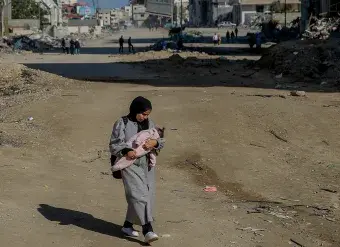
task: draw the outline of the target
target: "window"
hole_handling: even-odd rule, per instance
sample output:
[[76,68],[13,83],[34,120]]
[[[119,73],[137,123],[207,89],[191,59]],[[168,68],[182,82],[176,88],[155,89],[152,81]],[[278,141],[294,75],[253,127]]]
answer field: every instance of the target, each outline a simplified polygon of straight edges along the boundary
[[256,5],[256,12],[264,12],[264,5]]
[[141,13],[141,17],[144,17],[146,15],[142,14]]

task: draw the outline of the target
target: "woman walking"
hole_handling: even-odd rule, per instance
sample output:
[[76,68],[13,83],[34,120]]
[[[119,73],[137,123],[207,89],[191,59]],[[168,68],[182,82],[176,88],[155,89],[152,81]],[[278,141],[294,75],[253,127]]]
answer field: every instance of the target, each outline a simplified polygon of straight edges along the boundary
[[[133,228],[134,224],[142,226],[142,231],[145,238],[145,242],[148,243],[158,240],[158,236],[154,231],[152,226],[153,218],[153,211],[155,191],[155,172],[154,167],[149,166],[149,158],[147,155],[139,158],[135,161],[133,165],[121,170],[122,179],[124,185],[126,198],[128,206],[126,215],[126,219],[123,226],[122,231],[125,234],[132,237],[138,237],[139,233]],[[133,100],[130,106],[130,113],[125,117],[120,118],[114,125],[110,141],[110,148],[111,154],[119,159],[124,156],[130,159],[135,159],[136,154],[134,150],[129,147],[126,143],[130,138],[139,132],[145,130],[156,127],[155,125],[149,118],[152,108],[151,102],[147,99],[140,96]],[[147,149],[155,149],[160,150],[164,145],[164,140],[160,138],[157,140],[151,139],[146,142],[144,148]]]

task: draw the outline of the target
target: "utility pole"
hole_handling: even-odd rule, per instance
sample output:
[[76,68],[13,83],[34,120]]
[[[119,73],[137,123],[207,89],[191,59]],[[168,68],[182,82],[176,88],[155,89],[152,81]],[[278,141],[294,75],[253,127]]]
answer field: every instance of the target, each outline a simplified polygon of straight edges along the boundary
[[135,26],[134,21],[134,0],[132,0],[131,3],[131,12],[132,16],[131,17],[132,25]]
[[183,23],[182,25],[183,21],[183,1],[181,0],[180,5],[181,10],[180,13],[181,17],[180,15],[180,27],[182,28]]
[[285,4],[283,5],[285,5],[284,9],[285,13],[285,27],[287,27],[287,1],[285,0]]
[[173,25],[173,21],[174,9],[174,0],[170,0],[171,15],[171,25]]

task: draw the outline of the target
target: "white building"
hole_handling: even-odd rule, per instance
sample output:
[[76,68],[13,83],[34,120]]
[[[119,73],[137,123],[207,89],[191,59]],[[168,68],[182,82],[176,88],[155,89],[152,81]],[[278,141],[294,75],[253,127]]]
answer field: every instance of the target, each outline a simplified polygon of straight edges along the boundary
[[104,26],[110,26],[111,24],[111,10],[109,9],[99,9],[97,13],[98,17],[98,19],[102,22]]
[[97,13],[98,18],[103,25],[104,26],[109,26],[111,25],[116,26],[120,23],[124,21],[130,21],[131,19],[128,12],[125,11],[125,8],[121,9],[120,8],[117,8],[113,9],[99,9]]
[[132,16],[132,5],[128,5],[124,7],[125,12],[126,12],[131,19]]

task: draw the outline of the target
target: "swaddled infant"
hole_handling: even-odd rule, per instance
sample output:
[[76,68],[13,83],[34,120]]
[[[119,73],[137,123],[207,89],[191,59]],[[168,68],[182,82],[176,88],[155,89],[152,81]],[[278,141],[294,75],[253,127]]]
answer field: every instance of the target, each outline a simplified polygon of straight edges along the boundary
[[114,165],[111,169],[113,172],[124,169],[128,167],[134,163],[137,158],[141,157],[149,153],[150,153],[149,158],[150,163],[148,164],[152,167],[156,165],[156,160],[157,152],[155,149],[149,150],[144,149],[144,145],[146,141],[150,139],[154,139],[156,140],[164,137],[164,128],[160,128],[156,127],[157,128],[152,128],[147,130],[141,131],[132,137],[130,139],[126,144],[136,152],[136,159],[128,159],[126,158],[128,157],[123,157],[116,161]]

